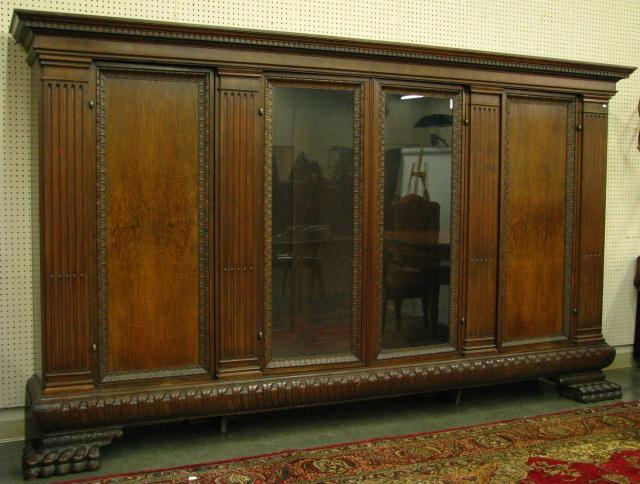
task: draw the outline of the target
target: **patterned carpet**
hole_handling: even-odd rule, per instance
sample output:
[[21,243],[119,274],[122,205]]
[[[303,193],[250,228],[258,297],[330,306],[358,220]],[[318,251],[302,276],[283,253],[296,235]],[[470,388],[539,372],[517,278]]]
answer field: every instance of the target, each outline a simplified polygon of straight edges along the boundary
[[209,483],[298,483],[302,482],[327,483],[525,483],[640,483],[640,401],[618,404],[450,430],[352,443],[313,449],[284,451],[268,455],[93,479],[67,482],[122,483],[179,483],[186,482]]

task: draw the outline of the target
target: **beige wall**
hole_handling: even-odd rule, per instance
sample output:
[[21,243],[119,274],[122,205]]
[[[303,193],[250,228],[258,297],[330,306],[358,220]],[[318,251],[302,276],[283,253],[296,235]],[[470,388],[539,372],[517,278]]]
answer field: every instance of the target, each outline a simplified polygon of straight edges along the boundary
[[[13,8],[23,8],[173,21],[397,41],[640,66],[640,1],[636,0],[468,0],[363,0],[359,1],[333,0],[216,0],[57,0],[21,1],[3,0],[0,15],[3,43],[0,80],[0,260],[0,408],[22,405],[24,383],[33,371],[33,353],[31,281],[30,168],[29,73],[24,54],[7,33]],[[632,78],[619,83],[619,93],[610,106],[609,158],[605,263],[605,296],[603,314],[605,336],[612,345],[631,343],[634,312],[634,293],[631,283],[635,258],[640,252],[640,154],[635,148],[638,131],[638,117],[635,110],[640,96],[640,74],[634,74]]]

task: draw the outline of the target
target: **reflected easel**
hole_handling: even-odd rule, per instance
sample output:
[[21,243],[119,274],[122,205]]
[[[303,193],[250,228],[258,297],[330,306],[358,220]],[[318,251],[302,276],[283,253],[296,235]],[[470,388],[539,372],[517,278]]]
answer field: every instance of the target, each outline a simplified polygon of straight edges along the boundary
[[[423,196],[428,202],[430,199],[428,188],[428,166],[425,160],[425,149],[421,146],[417,167],[415,163],[412,166],[408,187],[411,187],[412,179],[414,183],[413,193],[418,194],[419,184],[422,183],[423,189]],[[453,124],[453,119],[451,115],[445,114],[431,114],[422,117],[415,123],[414,128],[432,128],[451,127]],[[446,147],[450,146],[442,137],[435,133],[431,133],[431,147],[436,147],[438,143],[442,143]]]
[[418,194],[419,184],[421,181],[423,188],[423,197],[428,201],[430,200],[429,196],[428,187],[428,172],[426,163],[423,168],[424,148],[421,148],[419,158],[416,167],[416,163],[412,164],[408,186],[411,187],[412,180],[414,184],[413,193]]

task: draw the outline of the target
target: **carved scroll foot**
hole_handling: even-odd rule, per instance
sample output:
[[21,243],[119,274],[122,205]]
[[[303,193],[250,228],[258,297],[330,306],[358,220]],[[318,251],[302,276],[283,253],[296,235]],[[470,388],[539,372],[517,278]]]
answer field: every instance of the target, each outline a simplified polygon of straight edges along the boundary
[[603,371],[595,371],[593,372],[564,375],[552,378],[551,381],[555,381],[559,395],[581,402],[588,403],[621,398],[622,394],[620,385],[607,381]]
[[41,439],[30,441],[24,446],[22,461],[24,479],[30,479],[95,470],[99,468],[100,448],[111,443],[113,439],[122,436],[122,429],[105,430],[62,434],[47,436]]

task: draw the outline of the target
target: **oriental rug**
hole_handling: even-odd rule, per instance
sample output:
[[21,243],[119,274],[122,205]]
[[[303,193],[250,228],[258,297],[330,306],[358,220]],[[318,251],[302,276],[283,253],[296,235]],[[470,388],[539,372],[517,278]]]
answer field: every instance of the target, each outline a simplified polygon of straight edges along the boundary
[[296,483],[517,483],[640,483],[640,401],[618,404],[455,429],[343,444],[304,450],[290,450],[266,455],[173,468],[68,482],[119,483]]

